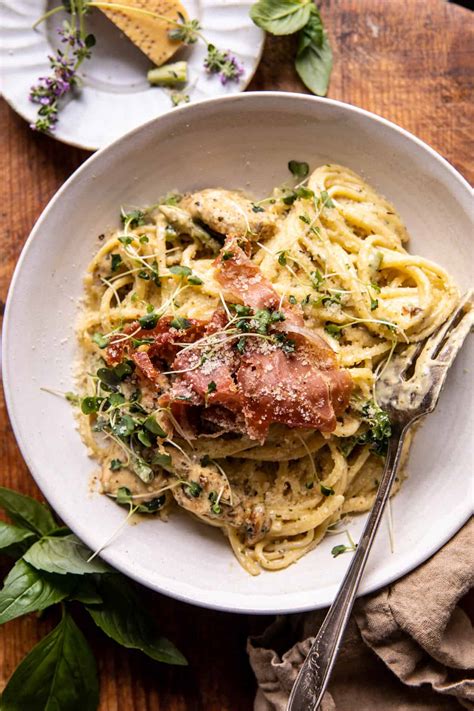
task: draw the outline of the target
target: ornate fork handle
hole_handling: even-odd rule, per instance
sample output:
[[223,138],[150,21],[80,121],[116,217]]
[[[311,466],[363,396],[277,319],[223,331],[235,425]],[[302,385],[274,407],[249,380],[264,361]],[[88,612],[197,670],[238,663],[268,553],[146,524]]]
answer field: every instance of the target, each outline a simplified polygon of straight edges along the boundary
[[288,702],[287,711],[316,711],[320,703],[328,682],[336,658],[364,568],[398,469],[404,438],[410,423],[404,426],[399,423],[393,426],[384,470],[374,504],[355,553],[338,593],[326,616],[295,682]]

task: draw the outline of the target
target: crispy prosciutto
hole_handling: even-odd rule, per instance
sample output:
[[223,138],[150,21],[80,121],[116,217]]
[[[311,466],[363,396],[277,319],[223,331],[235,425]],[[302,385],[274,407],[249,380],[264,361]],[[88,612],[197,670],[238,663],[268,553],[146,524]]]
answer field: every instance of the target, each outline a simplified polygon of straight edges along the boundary
[[281,423],[293,428],[316,429],[327,433],[335,430],[336,420],[347,407],[352,388],[350,375],[338,366],[335,354],[326,341],[305,328],[301,310],[288,304],[282,304],[272,285],[238,245],[236,239],[228,238],[215,263],[215,275],[229,300],[242,307],[233,306],[237,313],[246,313],[242,320],[235,316],[230,323],[227,311],[219,307],[208,322],[188,320],[185,329],[175,329],[169,316],[161,318],[153,329],[143,330],[136,321],[125,332],[148,342],[136,349],[131,338],[125,341],[118,337],[107,347],[107,360],[114,364],[127,357],[133,360],[140,372],[162,395],[159,403],[169,407],[181,427],[191,436],[212,430],[243,432],[253,439],[264,442],[271,423]]

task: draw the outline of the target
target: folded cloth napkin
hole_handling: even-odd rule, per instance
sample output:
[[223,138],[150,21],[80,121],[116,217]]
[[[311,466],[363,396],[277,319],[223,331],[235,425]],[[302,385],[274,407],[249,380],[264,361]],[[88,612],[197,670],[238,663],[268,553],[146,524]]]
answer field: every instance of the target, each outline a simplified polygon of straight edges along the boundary
[[[449,711],[461,708],[474,709],[474,630],[467,614],[458,603],[462,600],[466,608],[466,596],[474,584],[474,520],[470,520],[446,545],[424,564],[400,580],[378,592],[361,598],[356,602],[328,688],[319,711]],[[250,638],[247,647],[251,664],[258,682],[254,711],[285,711],[290,690],[326,612],[321,611],[278,617],[260,637]]]

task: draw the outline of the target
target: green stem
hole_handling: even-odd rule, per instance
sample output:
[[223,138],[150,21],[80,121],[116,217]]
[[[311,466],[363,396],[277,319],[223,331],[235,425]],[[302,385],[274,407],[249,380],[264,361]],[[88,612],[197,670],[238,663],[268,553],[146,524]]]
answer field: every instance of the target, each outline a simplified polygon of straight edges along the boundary
[[33,24],[32,29],[36,29],[37,26],[50,17],[59,12],[64,10],[64,6],[61,5],[54,8],[47,12],[43,15]]

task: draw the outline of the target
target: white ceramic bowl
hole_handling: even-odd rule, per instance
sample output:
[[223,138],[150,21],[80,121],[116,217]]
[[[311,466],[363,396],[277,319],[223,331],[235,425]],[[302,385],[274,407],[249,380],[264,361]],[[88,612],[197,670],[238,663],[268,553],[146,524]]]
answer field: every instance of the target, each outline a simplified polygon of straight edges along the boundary
[[[260,197],[287,178],[288,159],[306,160],[313,167],[331,160],[356,170],[397,206],[412,236],[411,249],[440,263],[454,274],[462,288],[472,280],[472,192],[461,176],[428,146],[395,125],[362,110],[338,102],[288,93],[253,93],[209,101],[181,108],[142,126],[90,158],[63,186],[40,217],[23,251],[10,289],[5,324],[4,363],[7,404],[15,433],[32,475],[57,513],[93,550],[99,547],[123,520],[124,512],[107,498],[89,492],[89,478],[94,468],[75,429],[70,405],[39,388],[72,389],[71,367],[76,349],[73,327],[84,269],[97,246],[97,235],[118,223],[120,205],[146,205],[171,189],[189,190],[209,186],[242,188]],[[251,577],[239,567],[221,534],[178,513],[168,523],[152,520],[125,529],[102,556],[120,570],[153,589],[199,605],[241,612],[288,612],[325,606],[332,601],[350,559],[349,555],[332,559],[329,549],[344,538],[332,537],[288,570]],[[417,434],[408,467],[409,477],[392,503],[396,551],[390,552],[386,525],[382,525],[359,592],[366,593],[392,581],[424,561],[456,532],[473,510],[469,468],[472,461],[472,380],[466,371],[469,348],[465,346],[449,378],[438,408]],[[350,529],[359,536],[365,517],[358,517]]]

